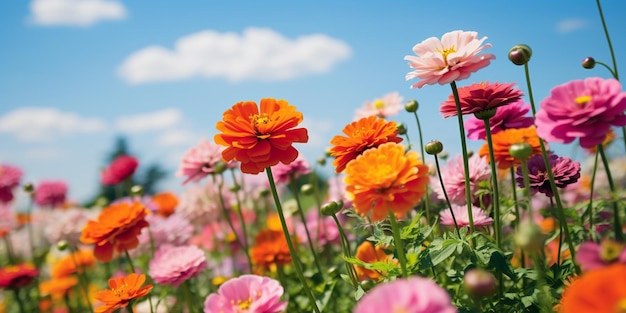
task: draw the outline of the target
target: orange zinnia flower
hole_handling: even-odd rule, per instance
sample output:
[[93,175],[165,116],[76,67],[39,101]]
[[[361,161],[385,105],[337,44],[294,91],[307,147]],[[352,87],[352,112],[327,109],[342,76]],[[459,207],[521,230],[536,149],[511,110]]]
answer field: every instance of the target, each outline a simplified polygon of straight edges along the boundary
[[[393,260],[392,255],[388,255],[381,246],[375,246],[371,241],[365,241],[358,246],[356,253],[356,258],[362,261],[367,263],[384,262],[392,262],[397,260]],[[354,265],[359,281],[368,280],[377,280],[385,274],[374,270],[367,269],[361,266]]]
[[143,205],[138,202],[133,203],[121,203],[112,205],[106,208],[101,212],[96,221],[90,220],[83,229],[80,240],[86,244],[95,244],[94,253],[95,257],[100,261],[107,262],[112,260],[114,250],[120,252],[138,247],[139,242],[137,237],[140,233],[142,229],[148,225],[145,218],[149,212]]
[[252,263],[265,269],[269,269],[273,265],[284,265],[288,264],[292,261],[286,238],[282,231],[268,230],[262,230],[257,235],[255,239],[255,244],[251,249],[251,257]]
[[152,285],[140,286],[145,282],[146,278],[144,274],[140,274],[133,273],[127,276],[109,279],[108,283],[111,290],[103,290],[98,292],[94,297],[104,305],[95,308],[94,312],[99,313],[112,313],[120,308],[125,307],[133,300],[146,296],[153,287]]
[[568,313],[609,312],[623,312],[626,308],[626,264],[617,263],[610,266],[589,271],[578,277],[568,286],[565,289],[559,305],[559,312]]
[[[528,143],[532,148],[532,156],[541,154],[540,138],[538,137],[535,126],[529,126],[531,127],[517,129],[513,128],[504,130],[492,135],[493,150],[498,169],[508,169],[512,166],[516,166],[520,164],[520,161],[510,155],[509,149],[511,145],[519,143]],[[486,142],[479,151],[479,155],[486,158],[490,163],[489,148]],[[546,144],[546,149],[549,149]]]
[[418,154],[414,151],[405,152],[405,147],[397,143],[385,143],[374,149],[367,150],[359,157],[347,165],[345,181],[347,197],[352,201],[356,212],[362,215],[368,215],[371,210],[371,221],[379,221],[385,218],[391,209],[399,218],[415,207],[425,193],[429,178],[428,174],[429,168],[421,162]]
[[350,161],[354,160],[366,150],[372,148],[377,147],[383,143],[392,142],[397,143],[403,141],[397,134],[397,127],[395,121],[387,121],[376,116],[368,116],[360,119],[345,126],[342,132],[348,136],[334,136],[330,142],[334,146],[330,149],[330,153],[335,159],[332,165],[336,167],[336,173],[342,172]]
[[165,192],[154,195],[152,198],[152,202],[156,204],[157,208],[156,214],[165,217],[167,217],[174,213],[175,210],[179,203],[179,201],[175,194],[168,192]]
[[94,255],[92,251],[84,250],[79,250],[58,260],[52,268],[51,273],[52,278],[58,278],[65,277],[71,275],[75,273],[80,273],[84,267],[88,267],[95,264],[95,259]]
[[72,288],[78,284],[78,279],[73,276],[68,276],[66,277],[54,278],[50,280],[46,281],[40,283],[39,288],[41,295],[50,295],[53,299],[57,300],[61,299],[70,292]]
[[297,158],[299,152],[291,145],[295,142],[306,143],[308,139],[308,131],[304,128],[294,128],[303,121],[302,113],[296,111],[296,107],[291,105],[287,101],[270,98],[263,98],[260,103],[260,111],[255,102],[249,101],[237,103],[223,114],[223,120],[217,123],[216,128],[223,133],[215,135],[214,139],[216,143],[227,147],[222,153],[222,157],[227,162],[233,160],[241,162],[241,171],[245,173],[257,174],[266,169],[279,163],[289,164]]

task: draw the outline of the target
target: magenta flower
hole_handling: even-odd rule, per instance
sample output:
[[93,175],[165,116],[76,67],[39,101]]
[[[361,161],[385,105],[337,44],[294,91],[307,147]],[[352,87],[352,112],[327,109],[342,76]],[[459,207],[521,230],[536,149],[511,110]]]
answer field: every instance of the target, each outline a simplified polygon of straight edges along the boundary
[[[498,107],[494,116],[489,119],[491,132],[494,134],[506,129],[517,128],[526,128],[531,126],[535,122],[531,116],[526,116],[530,109],[530,105],[524,105],[523,100],[519,100],[508,105]],[[486,131],[484,121],[479,119],[474,116],[470,116],[464,124],[464,127],[467,132],[467,138],[475,140],[486,140]]]
[[310,167],[308,163],[305,158],[299,155],[294,161],[289,164],[278,163],[277,165],[271,167],[274,179],[276,184],[287,184],[291,181],[292,177],[296,179],[299,177],[310,173]]
[[35,192],[34,199],[35,204],[42,207],[49,207],[54,208],[62,206],[65,202],[66,198],[66,194],[68,190],[68,187],[66,183],[62,181],[41,181],[36,187],[34,191]]
[[626,245],[607,238],[599,244],[594,242],[585,242],[580,245],[577,253],[576,254],[576,261],[584,272],[589,271],[607,266],[614,263],[626,263]]
[[268,277],[247,274],[227,281],[219,287],[217,293],[212,293],[205,299],[204,313],[220,312],[225,313],[274,313],[283,312],[288,305],[280,299],[284,292],[283,287],[275,280]]
[[[469,86],[463,87],[458,89],[458,93],[462,115],[471,114],[492,109],[520,101],[523,95],[522,91],[514,87],[515,83],[508,83],[500,84],[496,82],[492,84],[488,82],[475,83]],[[446,118],[457,115],[456,102],[453,94],[450,94],[447,100],[442,103],[440,107],[440,111],[444,118]]]
[[183,181],[183,185],[191,181],[193,182],[198,181],[210,174],[215,173],[215,165],[223,160],[221,154],[224,149],[225,148],[221,146],[204,139],[197,145],[191,148],[184,154],[178,170],[176,176],[181,177],[186,176],[187,178]]
[[441,40],[435,37],[429,38],[414,46],[413,50],[416,56],[405,56],[404,59],[408,61],[409,66],[415,70],[406,74],[406,80],[417,78],[421,80],[410,87],[413,88],[420,88],[428,84],[439,84],[441,85],[469,78],[470,74],[489,65],[491,60],[496,58],[494,54],[479,54],[483,49],[490,48],[491,44],[481,45],[488,38],[477,39],[477,32],[457,30],[443,34]]
[[555,87],[551,90],[551,94],[541,102],[540,109],[536,115],[537,134],[548,142],[569,143],[580,137],[580,145],[584,148],[590,148],[602,143],[612,126],[626,126],[626,116],[624,112],[626,108],[626,92],[622,92],[622,87],[620,82],[614,79],[605,79],[597,77],[593,77],[583,80],[575,80]]
[[[460,204],[466,204],[464,169],[463,160],[461,154],[455,157],[447,161],[446,167],[441,169],[441,174],[445,189],[451,203]],[[473,196],[480,188],[480,182],[488,181],[491,177],[491,171],[490,166],[486,159],[477,154],[473,154],[468,161],[470,175],[470,191]],[[432,187],[437,196],[441,200],[445,200],[443,189],[440,183],[433,183]]]
[[355,113],[354,121],[357,121],[362,118],[367,117],[374,115],[381,118],[385,118],[396,115],[403,109],[403,104],[404,98],[397,92],[393,92],[384,95],[380,98],[365,102],[362,107],[356,110]]
[[8,203],[12,201],[14,197],[13,193],[13,189],[19,186],[23,173],[18,167],[7,165],[0,165],[0,203]]
[[[572,160],[566,157],[560,157],[554,154],[550,153],[548,157],[554,178],[557,187],[562,188],[577,181],[580,177],[580,163]],[[530,158],[527,163],[529,173],[531,194],[534,194],[538,192],[542,193],[549,197],[554,196],[554,192],[551,187],[545,164],[542,155],[537,155]],[[516,181],[521,188],[524,188],[524,181],[521,167],[518,167],[516,173]]]
[[110,165],[102,171],[101,176],[101,183],[104,185],[116,185],[125,180],[131,177],[135,172],[139,164],[137,159],[134,157],[126,155],[120,155],[112,161]]
[[207,260],[204,251],[195,246],[182,246],[176,247],[168,245],[162,245],[155,253],[154,257],[149,264],[149,274],[157,284],[170,285],[177,287],[187,280],[194,277],[198,276],[201,272],[207,268]]
[[415,313],[453,313],[457,312],[457,308],[452,305],[450,296],[445,290],[430,279],[415,276],[407,279],[400,279],[378,285],[365,294],[355,306],[353,313],[369,313],[392,312]]
[[[468,210],[466,205],[457,205],[453,204],[451,205],[458,227],[469,227],[470,223],[469,222]],[[493,223],[493,219],[487,215],[481,208],[472,205],[472,214],[474,225],[477,227],[488,226]],[[451,214],[450,209],[445,209],[440,212],[440,225],[450,226],[454,227],[454,221]]]

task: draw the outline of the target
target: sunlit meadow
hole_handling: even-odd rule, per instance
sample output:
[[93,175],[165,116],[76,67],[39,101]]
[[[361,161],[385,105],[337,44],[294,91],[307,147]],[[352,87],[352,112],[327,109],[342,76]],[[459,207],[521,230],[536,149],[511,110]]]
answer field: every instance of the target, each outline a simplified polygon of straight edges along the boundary
[[[626,312],[626,254],[624,188],[626,184],[626,95],[614,60],[581,59],[590,76],[555,85],[545,99],[533,99],[532,48],[522,43],[509,49],[510,71],[523,72],[526,82],[472,81],[473,72],[488,72],[493,59],[487,35],[465,30],[451,30],[416,43],[407,61],[406,88],[447,88],[450,96],[440,100],[441,119],[456,119],[461,146],[459,155],[446,155],[444,142],[422,140],[431,130],[421,128],[419,99],[406,101],[396,91],[368,101],[329,143],[322,159],[306,160],[298,150],[308,143],[310,131],[301,125],[306,118],[289,99],[241,99],[214,121],[217,134],[188,148],[176,174],[185,189],[179,193],[164,191],[147,192],[146,186],[132,183],[140,161],[133,155],[118,154],[101,173],[102,196],[91,205],[78,205],[65,199],[69,186],[63,181],[25,182],[19,166],[0,163],[0,312],[225,312],[277,313],[282,312],[392,312],[417,313],[488,312]],[[586,154],[582,156],[559,155],[550,145],[578,145]],[[393,120],[402,113],[414,117],[415,125],[410,126]],[[24,205],[14,200],[16,192],[27,192],[30,201]],[[468,140],[484,143],[476,152],[467,150]],[[595,77],[598,71],[609,71],[612,78]],[[325,166],[333,169],[330,177],[319,174]],[[611,48],[610,31],[605,27],[606,38]]]

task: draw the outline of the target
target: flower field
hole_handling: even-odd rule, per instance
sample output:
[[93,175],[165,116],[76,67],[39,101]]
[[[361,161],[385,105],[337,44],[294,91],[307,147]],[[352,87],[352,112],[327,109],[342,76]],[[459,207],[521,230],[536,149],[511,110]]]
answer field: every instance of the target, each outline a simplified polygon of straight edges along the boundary
[[[423,140],[418,100],[405,101],[395,92],[367,102],[329,143],[322,159],[306,160],[298,149],[309,142],[310,131],[301,125],[305,117],[289,99],[266,98],[236,102],[215,121],[216,135],[188,148],[176,173],[185,189],[181,192],[146,192],[144,186],[130,182],[140,163],[134,155],[117,155],[101,173],[101,185],[115,191],[112,198],[101,197],[89,206],[67,201],[68,185],[62,181],[25,182],[19,165],[0,163],[0,313],[142,312],[269,313],[287,312],[422,313],[483,312],[626,312],[626,193],[626,95],[616,67],[588,57],[581,62],[590,75],[554,87],[545,99],[532,98],[532,48],[522,43],[512,47],[507,56],[512,70],[525,74],[526,82],[471,81],[473,72],[488,72],[494,56],[486,36],[473,31],[456,30],[417,42],[407,60],[407,88],[450,88],[449,97],[439,100],[441,119],[457,119],[461,154],[446,155],[443,142]],[[562,155],[550,145],[573,145],[585,155]],[[415,118],[414,127],[393,121],[401,113]],[[467,148],[468,139],[484,144],[475,152]],[[29,202],[23,205],[15,199],[18,192],[27,193]],[[332,167],[333,176],[320,175],[322,167]],[[607,69],[611,78],[594,76]]]

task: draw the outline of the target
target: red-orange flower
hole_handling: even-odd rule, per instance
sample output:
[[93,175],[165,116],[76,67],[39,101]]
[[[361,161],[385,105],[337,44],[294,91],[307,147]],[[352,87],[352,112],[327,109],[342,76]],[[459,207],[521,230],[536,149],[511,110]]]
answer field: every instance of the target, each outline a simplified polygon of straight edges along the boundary
[[73,276],[69,276],[65,277],[54,278],[40,283],[39,288],[41,295],[49,295],[56,300],[61,299],[70,292],[72,288],[78,284],[78,279]]
[[99,313],[112,313],[120,308],[125,307],[133,300],[146,296],[153,287],[151,284],[141,287],[141,285],[145,282],[146,278],[144,274],[140,274],[133,273],[125,277],[111,278],[108,282],[110,289],[100,291],[95,295],[96,300],[100,301],[103,305],[95,308],[94,312]]
[[52,278],[58,278],[65,277],[71,275],[75,273],[80,273],[84,267],[89,267],[94,265],[96,260],[92,251],[84,250],[79,250],[58,260],[52,268],[51,273]]
[[294,128],[303,121],[302,113],[296,111],[296,107],[291,105],[285,100],[278,100],[271,98],[263,98],[260,103],[260,111],[255,102],[251,101],[239,102],[223,114],[223,119],[216,124],[216,128],[223,133],[215,135],[214,139],[216,143],[227,147],[222,153],[222,157],[227,162],[233,160],[241,162],[241,171],[245,173],[256,174],[279,163],[288,164],[294,161],[298,155],[298,151],[292,146],[294,142],[304,143],[308,142],[308,131],[304,128]]
[[330,142],[334,146],[330,149],[330,153],[335,159],[333,163],[336,173],[343,172],[348,163],[356,158],[368,149],[376,147],[387,142],[393,142],[397,143],[402,141],[402,138],[397,135],[397,127],[395,121],[388,121],[382,118],[375,116],[368,116],[360,119],[345,126],[342,132],[348,137],[340,136],[334,136]]
[[105,262],[111,261],[113,256],[114,250],[120,252],[138,247],[139,242],[137,237],[140,233],[142,229],[148,225],[145,218],[149,212],[142,204],[138,202],[132,203],[121,203],[112,205],[106,208],[101,212],[96,221],[90,220],[83,229],[80,241],[86,244],[95,244],[94,253],[95,257],[99,260]]
[[[375,246],[371,241],[365,241],[359,245],[356,252],[356,258],[366,263],[385,262],[390,262],[394,261],[391,254],[387,254],[384,249],[380,246]],[[358,265],[354,265],[359,281],[368,280],[377,280],[386,274],[378,271],[368,269]]]
[[20,288],[29,285],[38,274],[40,272],[32,264],[28,263],[22,263],[20,264],[7,266],[3,268],[0,268],[0,288]]
[[[540,138],[538,137],[535,126],[529,126],[531,127],[517,129],[513,128],[504,130],[492,135],[492,140],[494,156],[498,169],[508,169],[512,166],[517,166],[521,163],[509,153],[510,146],[519,143],[528,143],[532,148],[532,152],[531,156],[541,154]],[[479,151],[479,155],[486,158],[490,163],[488,144],[486,142]],[[547,143],[545,146],[548,149]]]
[[559,305],[559,312],[566,313],[610,312],[623,312],[626,308],[626,264],[618,263],[610,266],[589,271],[578,277],[568,286],[565,289]]
[[398,217],[402,217],[416,205],[425,193],[429,178],[428,174],[429,168],[421,162],[418,154],[414,151],[405,152],[405,146],[392,142],[383,144],[373,149],[368,150],[347,165],[345,180],[347,196],[352,201],[356,212],[362,215],[367,215],[371,212],[371,221],[379,221],[385,218],[391,209]]
[[284,265],[288,264],[292,261],[286,238],[282,231],[268,230],[262,230],[257,235],[255,239],[255,244],[251,249],[251,257],[252,263],[264,269],[270,269],[271,266],[276,265]]
[[176,195],[170,192],[163,192],[158,194],[157,194],[152,197],[152,202],[157,205],[157,209],[156,214],[165,217],[167,217],[174,213],[176,208],[179,203],[179,201]]

